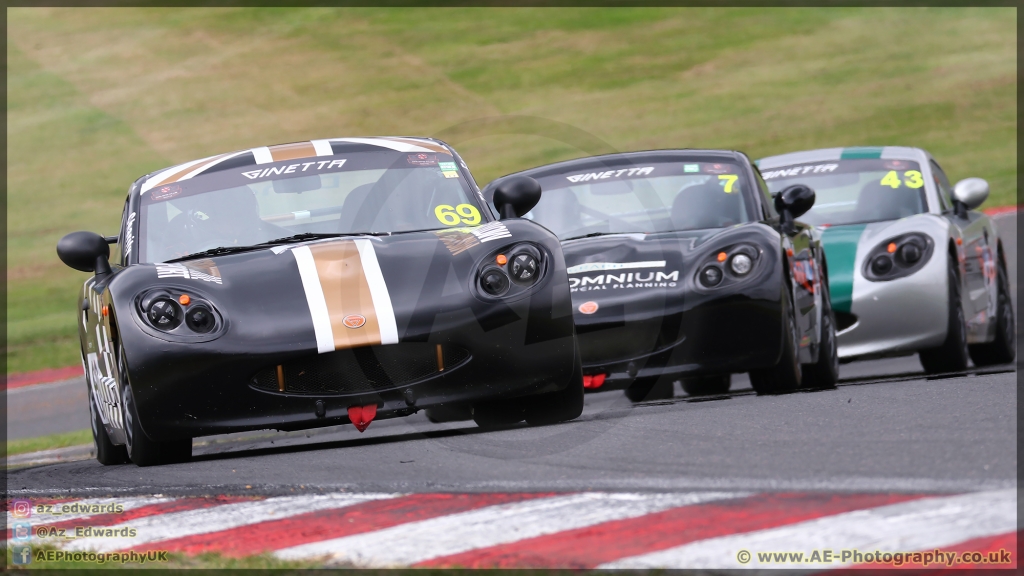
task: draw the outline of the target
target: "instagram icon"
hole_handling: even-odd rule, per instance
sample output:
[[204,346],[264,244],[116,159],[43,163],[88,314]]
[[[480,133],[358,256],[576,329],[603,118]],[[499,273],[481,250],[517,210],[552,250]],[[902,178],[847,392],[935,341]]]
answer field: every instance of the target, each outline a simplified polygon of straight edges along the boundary
[[11,503],[11,517],[21,519],[31,517],[32,508],[31,501],[27,500],[13,500]]

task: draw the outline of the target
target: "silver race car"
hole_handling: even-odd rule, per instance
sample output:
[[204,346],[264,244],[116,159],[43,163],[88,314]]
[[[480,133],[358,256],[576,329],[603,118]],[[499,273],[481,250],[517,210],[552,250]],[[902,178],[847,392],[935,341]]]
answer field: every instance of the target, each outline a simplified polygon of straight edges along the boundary
[[800,220],[816,227],[828,258],[830,291],[837,321],[839,354],[843,361],[918,353],[923,367],[928,374],[966,370],[969,357],[977,367],[1012,362],[1015,357],[1015,325],[1004,249],[992,220],[976,210],[987,198],[990,186],[981,178],[968,178],[953,185],[928,151],[905,147],[860,147],[811,150],[764,158],[756,162],[767,186],[772,193],[797,183],[808,185],[817,193],[817,202]]

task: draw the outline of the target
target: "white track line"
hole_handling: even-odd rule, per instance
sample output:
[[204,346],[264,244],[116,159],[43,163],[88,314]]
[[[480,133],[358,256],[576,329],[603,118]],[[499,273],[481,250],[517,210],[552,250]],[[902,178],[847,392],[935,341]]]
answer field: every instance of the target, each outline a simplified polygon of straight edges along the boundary
[[158,497],[137,497],[135,498],[103,498],[85,499],[53,504],[52,510],[61,510],[64,506],[69,509],[69,513],[54,513],[38,512],[36,507],[42,504],[33,503],[32,515],[28,518],[20,518],[14,517],[11,511],[7,511],[7,524],[9,528],[12,523],[28,523],[32,525],[53,524],[59,522],[88,518],[96,515],[114,513],[114,510],[104,510],[80,512],[73,509],[81,507],[120,505],[122,510],[126,511],[148,505],[172,501],[174,498]]
[[748,494],[707,492],[682,494],[631,494],[589,493],[552,497],[494,506],[405,524],[367,533],[297,546],[277,551],[276,556],[288,559],[327,557],[330,563],[346,562],[365,567],[380,567],[408,565],[434,558],[626,518],[638,517],[667,509],[710,501],[743,496]]
[[[652,569],[819,568],[839,568],[850,564],[837,561],[829,564],[759,564],[756,552],[788,551],[809,553],[814,550],[849,550],[893,552],[917,551],[949,546],[975,538],[1004,534],[1017,530],[1017,505],[1016,490],[999,491],[932,498],[845,513],[777,528],[704,540],[661,551],[618,560],[599,567],[615,569]],[[738,563],[737,554],[746,549],[753,557],[748,564]]]
[[376,499],[388,498],[398,496],[393,494],[332,494],[328,495],[276,497],[248,502],[226,504],[213,507],[166,514],[137,519],[110,528],[132,527],[137,531],[136,537],[116,538],[86,538],[70,541],[65,548],[75,550],[113,551],[125,549],[144,544],[199,534],[210,533],[319,510],[345,507]]

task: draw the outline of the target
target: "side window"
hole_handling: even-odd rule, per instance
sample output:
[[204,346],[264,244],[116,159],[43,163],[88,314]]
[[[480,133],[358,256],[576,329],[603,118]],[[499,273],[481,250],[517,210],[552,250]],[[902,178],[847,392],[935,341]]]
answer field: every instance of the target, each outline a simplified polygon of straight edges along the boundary
[[771,193],[758,168],[754,167],[755,178],[758,186],[762,194],[766,215],[769,219],[779,217],[774,207],[774,201]]
[[950,199],[952,188],[948,179],[944,172],[934,160],[930,160],[930,164],[937,189],[939,190],[940,202],[943,210],[948,210],[951,208],[950,203]]

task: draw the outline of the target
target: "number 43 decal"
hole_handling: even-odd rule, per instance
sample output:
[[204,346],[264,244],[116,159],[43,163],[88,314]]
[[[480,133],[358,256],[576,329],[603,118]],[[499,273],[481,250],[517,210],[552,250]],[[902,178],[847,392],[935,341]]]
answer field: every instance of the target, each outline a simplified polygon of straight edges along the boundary
[[[906,185],[909,188],[917,189],[922,187],[924,183],[921,172],[914,170],[904,171],[902,184]],[[899,188],[901,184],[901,181],[895,170],[889,172],[881,179],[880,184],[889,186],[894,189]]]
[[477,225],[481,223],[482,218],[477,208],[469,204],[460,204],[454,207],[450,205],[438,205],[434,210],[435,215],[440,222],[447,226],[455,226],[461,223],[468,225]]

